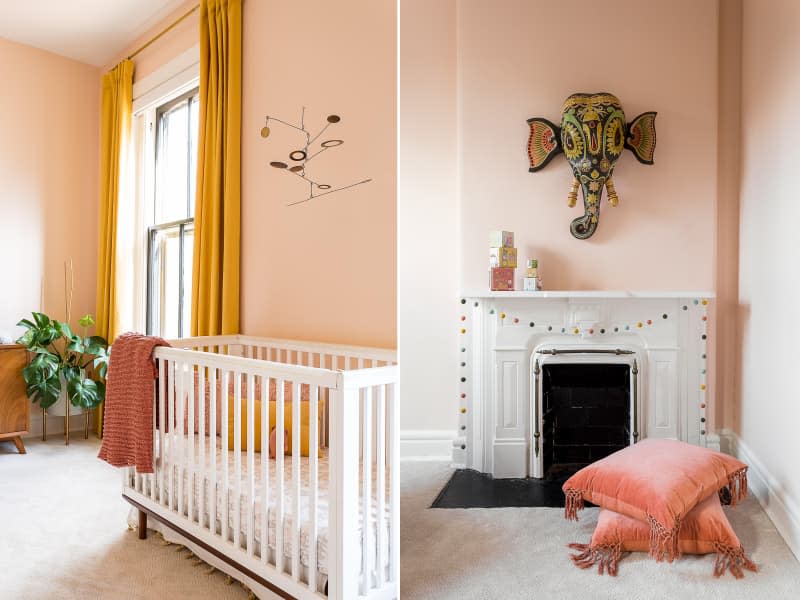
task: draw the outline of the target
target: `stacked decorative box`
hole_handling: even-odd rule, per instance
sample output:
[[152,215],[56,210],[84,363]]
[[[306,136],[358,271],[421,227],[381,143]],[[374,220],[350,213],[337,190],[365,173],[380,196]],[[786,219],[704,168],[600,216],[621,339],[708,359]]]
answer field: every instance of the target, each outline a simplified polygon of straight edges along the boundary
[[490,250],[489,254],[490,280],[490,290],[495,291],[514,291],[515,271],[517,264],[517,250],[514,246],[514,233],[506,231],[491,231],[489,239]]

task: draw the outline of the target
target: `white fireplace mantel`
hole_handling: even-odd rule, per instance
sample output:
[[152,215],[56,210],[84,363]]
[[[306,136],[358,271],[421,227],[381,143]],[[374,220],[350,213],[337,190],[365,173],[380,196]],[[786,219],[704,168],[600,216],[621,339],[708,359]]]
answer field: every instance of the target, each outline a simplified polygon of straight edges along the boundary
[[461,293],[461,298],[536,298],[544,299],[551,298],[598,299],[626,298],[657,299],[703,298],[710,299],[715,297],[714,292],[704,291],[601,291],[590,290],[530,291],[485,291]]
[[717,448],[719,438],[706,430],[706,414],[714,406],[706,385],[708,308],[714,293],[706,291],[589,291],[493,292],[485,290],[465,293],[459,298],[462,308],[459,319],[459,436],[454,445],[453,462],[499,477],[531,477],[537,472],[533,464],[533,437],[536,427],[534,363],[542,348],[599,349],[628,349],[639,357],[641,371],[637,380],[642,437],[670,438]]

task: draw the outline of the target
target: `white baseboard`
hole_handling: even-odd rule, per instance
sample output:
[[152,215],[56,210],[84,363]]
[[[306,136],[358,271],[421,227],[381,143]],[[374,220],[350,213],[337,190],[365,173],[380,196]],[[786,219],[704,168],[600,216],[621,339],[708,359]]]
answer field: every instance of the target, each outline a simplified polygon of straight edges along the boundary
[[452,458],[453,441],[456,437],[454,431],[448,430],[400,430],[400,456],[402,461],[439,461],[450,462]]
[[764,510],[795,556],[800,560],[800,508],[795,500],[787,494],[780,484],[770,473],[764,464],[738,435],[730,430],[722,430],[719,435],[727,444],[728,451],[733,455],[749,465],[748,474],[748,488],[758,500]]

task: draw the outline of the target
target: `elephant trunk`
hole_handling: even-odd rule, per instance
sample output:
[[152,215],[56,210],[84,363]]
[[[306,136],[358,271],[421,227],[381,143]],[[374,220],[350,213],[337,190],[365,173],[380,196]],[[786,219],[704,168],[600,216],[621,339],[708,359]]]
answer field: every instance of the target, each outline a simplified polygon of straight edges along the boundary
[[578,239],[586,239],[592,236],[595,232],[597,228],[599,213],[600,197],[602,193],[602,183],[599,190],[595,192],[589,190],[589,182],[581,183],[584,205],[584,215],[573,220],[570,225],[570,230],[573,236]]

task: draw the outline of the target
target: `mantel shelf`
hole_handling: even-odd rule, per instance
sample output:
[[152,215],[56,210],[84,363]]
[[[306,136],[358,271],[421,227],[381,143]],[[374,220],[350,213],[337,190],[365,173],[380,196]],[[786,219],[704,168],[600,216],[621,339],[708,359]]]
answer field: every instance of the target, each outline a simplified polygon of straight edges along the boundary
[[711,298],[715,298],[715,293],[710,291],[700,291],[668,290],[658,291],[654,290],[638,291],[567,290],[545,291],[492,291],[484,290],[474,291],[464,292],[459,297],[464,298],[507,298],[511,299],[526,298],[552,299],[579,298],[587,299],[591,298],[598,299],[620,299],[629,298],[642,299]]

